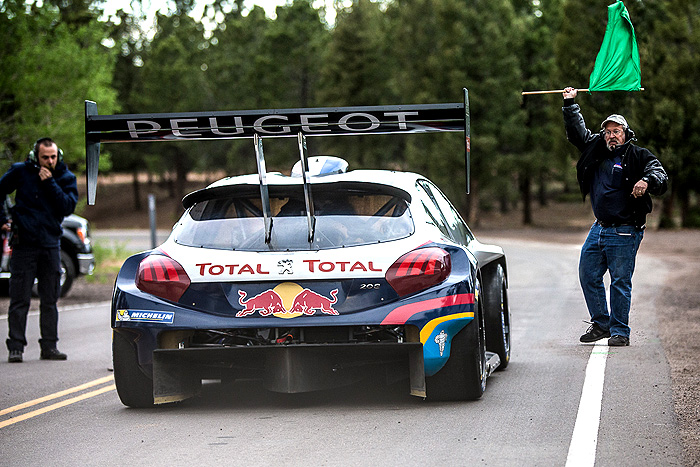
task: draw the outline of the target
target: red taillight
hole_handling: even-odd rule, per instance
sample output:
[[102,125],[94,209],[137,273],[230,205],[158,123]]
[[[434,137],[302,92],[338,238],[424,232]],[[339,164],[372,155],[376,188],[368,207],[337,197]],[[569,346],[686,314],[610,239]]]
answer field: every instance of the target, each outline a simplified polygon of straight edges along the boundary
[[166,256],[160,255],[150,255],[140,262],[136,276],[136,285],[139,290],[169,300],[177,302],[184,293],[190,284],[190,280],[186,273],[180,264],[174,260]]
[[451,271],[451,263],[449,253],[438,247],[428,247],[412,251],[400,257],[387,271],[386,280],[399,295],[403,296],[418,292],[440,283],[448,277]]

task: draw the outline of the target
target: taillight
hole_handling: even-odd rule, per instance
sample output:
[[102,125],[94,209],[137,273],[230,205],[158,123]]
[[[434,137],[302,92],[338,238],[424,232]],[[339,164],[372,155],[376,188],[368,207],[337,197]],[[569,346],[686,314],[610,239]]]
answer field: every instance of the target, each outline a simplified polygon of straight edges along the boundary
[[177,302],[184,293],[190,284],[190,280],[186,273],[180,264],[174,260],[166,256],[160,255],[150,255],[142,260],[138,268],[136,276],[136,285],[139,290],[169,300]]
[[451,263],[449,253],[439,247],[430,247],[414,250],[400,257],[386,272],[386,280],[399,295],[403,296],[418,292],[438,284],[445,280],[451,272]]

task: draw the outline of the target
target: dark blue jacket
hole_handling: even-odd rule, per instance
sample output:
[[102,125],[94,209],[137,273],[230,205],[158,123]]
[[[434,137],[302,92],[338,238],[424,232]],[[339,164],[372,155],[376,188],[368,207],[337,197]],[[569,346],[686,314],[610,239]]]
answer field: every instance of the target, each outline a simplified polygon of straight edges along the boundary
[[[41,181],[38,175],[38,167],[30,161],[13,164],[0,180],[0,199],[4,199],[6,195],[16,191],[15,203],[11,213],[16,238],[12,239],[14,244],[21,246],[53,248],[59,247],[62,230],[61,224],[64,218],[74,212],[77,203],[78,195],[76,178],[63,162],[58,162],[51,178]],[[3,225],[7,220],[4,212],[0,212],[0,221]]]
[[[649,150],[632,144],[633,132],[629,131],[627,135],[627,139],[623,147],[624,151],[622,155],[622,184],[621,189],[629,193],[627,211],[631,213],[634,224],[643,225],[647,214],[652,211],[652,201],[650,194],[661,195],[666,191],[668,177],[660,162]],[[587,129],[579,105],[570,100],[565,100],[563,110],[566,133],[568,140],[578,148],[581,154],[577,164],[577,177],[580,189],[584,199],[589,192],[597,170],[602,161],[610,157],[610,152],[607,148],[601,132],[594,133]],[[647,192],[640,198],[631,197],[632,188],[638,180],[643,180],[648,183]]]

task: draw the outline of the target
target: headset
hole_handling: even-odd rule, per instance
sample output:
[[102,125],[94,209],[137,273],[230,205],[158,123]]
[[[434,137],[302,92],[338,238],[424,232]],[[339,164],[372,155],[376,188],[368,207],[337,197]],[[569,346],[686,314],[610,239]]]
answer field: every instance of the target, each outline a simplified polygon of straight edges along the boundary
[[[52,144],[56,144],[51,138],[47,137],[42,137],[37,140],[33,145],[28,155],[27,160],[34,165],[38,167],[39,163],[38,159],[39,147],[41,145]],[[63,162],[63,152],[57,145],[57,162]]]

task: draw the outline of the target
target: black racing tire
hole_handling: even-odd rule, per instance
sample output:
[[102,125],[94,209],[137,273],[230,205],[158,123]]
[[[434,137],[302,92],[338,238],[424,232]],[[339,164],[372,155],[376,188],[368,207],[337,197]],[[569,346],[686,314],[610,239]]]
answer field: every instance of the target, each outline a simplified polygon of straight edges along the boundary
[[483,295],[485,315],[486,345],[486,350],[498,354],[501,362],[497,370],[504,370],[509,364],[511,352],[511,321],[505,273],[501,264],[498,264],[495,272],[487,281]]
[[118,395],[122,403],[127,406],[135,408],[148,408],[154,406],[153,389],[153,380],[145,375],[138,364],[137,350],[133,342],[128,339],[122,332],[113,331],[113,338],[112,349],[113,357],[114,379]]
[[486,354],[483,314],[483,308],[477,292],[475,303],[475,318],[466,325],[453,339],[451,345],[450,356],[444,367],[434,375],[426,378],[426,397],[432,401],[461,401],[478,399],[484,394],[486,383]]

